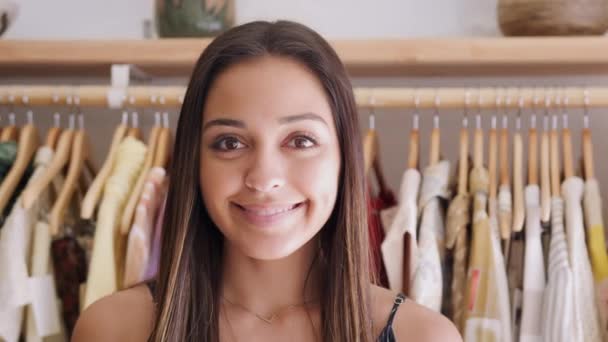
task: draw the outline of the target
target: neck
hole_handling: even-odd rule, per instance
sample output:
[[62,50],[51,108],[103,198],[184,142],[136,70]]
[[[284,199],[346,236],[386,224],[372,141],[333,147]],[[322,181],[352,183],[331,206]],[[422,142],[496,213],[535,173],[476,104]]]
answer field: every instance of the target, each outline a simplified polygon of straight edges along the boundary
[[320,297],[319,280],[319,269],[312,265],[317,253],[317,236],[289,256],[278,260],[260,260],[251,258],[245,255],[227,241],[225,242],[221,291],[223,296],[231,302],[237,303],[259,314],[271,314],[288,306],[302,304],[308,302],[318,302]]

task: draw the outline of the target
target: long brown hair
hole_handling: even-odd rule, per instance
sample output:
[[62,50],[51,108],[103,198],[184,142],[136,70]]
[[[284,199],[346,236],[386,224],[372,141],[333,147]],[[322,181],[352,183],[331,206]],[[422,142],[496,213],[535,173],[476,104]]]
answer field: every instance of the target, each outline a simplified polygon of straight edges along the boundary
[[321,81],[330,103],[340,145],[341,163],[338,194],[333,212],[319,233],[320,249],[327,268],[322,277],[321,312],[323,341],[373,341],[370,305],[370,277],[367,231],[367,212],[361,141],[357,111],[351,84],[344,66],[331,46],[318,34],[304,25],[287,21],[268,22],[257,21],[235,27],[216,37],[203,52],[195,65],[184,100],[178,124],[172,162],[162,244],[162,255],[155,298],[157,305],[151,341],[219,341],[219,294],[222,269],[223,236],[211,219],[203,203],[199,183],[202,113],[207,94],[214,80],[225,69],[244,60],[270,55],[292,58],[302,63]]

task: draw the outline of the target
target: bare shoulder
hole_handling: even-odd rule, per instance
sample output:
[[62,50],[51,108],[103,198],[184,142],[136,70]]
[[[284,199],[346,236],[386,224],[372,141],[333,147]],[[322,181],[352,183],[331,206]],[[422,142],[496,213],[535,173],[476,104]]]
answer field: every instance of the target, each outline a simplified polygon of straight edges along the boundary
[[141,285],[136,287],[118,292],[100,299],[88,307],[80,316],[75,327],[72,338],[72,342],[78,342],[85,341],[89,342],[102,341],[146,341],[150,333],[153,322],[153,315],[154,307],[151,295],[145,285]]
[[[445,342],[461,342],[462,338],[453,323],[444,316],[416,303],[408,299],[402,303],[397,311],[392,325],[397,341],[407,341],[432,342],[438,341]],[[397,293],[391,291],[377,286],[372,286],[372,298],[373,318],[375,330],[379,334],[386,324],[391,310],[394,304]]]

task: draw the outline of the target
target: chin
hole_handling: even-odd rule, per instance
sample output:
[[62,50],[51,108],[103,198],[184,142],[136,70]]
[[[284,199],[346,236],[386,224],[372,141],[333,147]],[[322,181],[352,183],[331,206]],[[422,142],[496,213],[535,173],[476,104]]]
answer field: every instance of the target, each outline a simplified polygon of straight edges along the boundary
[[287,241],[294,239],[284,238],[274,238],[270,239],[267,238],[263,239],[249,239],[246,241],[241,241],[232,245],[239,249],[241,253],[250,258],[254,259],[267,261],[284,259],[295,253],[307,244],[308,240],[300,242],[294,241]]

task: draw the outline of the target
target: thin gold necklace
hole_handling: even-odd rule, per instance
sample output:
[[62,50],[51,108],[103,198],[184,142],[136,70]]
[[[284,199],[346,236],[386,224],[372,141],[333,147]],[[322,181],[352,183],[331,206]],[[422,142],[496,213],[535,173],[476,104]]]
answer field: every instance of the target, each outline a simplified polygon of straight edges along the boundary
[[290,310],[300,307],[304,307],[310,304],[316,302],[313,300],[307,301],[303,303],[299,304],[292,304],[285,307],[279,310],[268,317],[264,317],[264,316],[257,313],[240,304],[232,302],[227,298],[222,295],[222,298],[231,305],[236,306],[248,312],[267,324],[272,324],[274,320],[284,312]]

